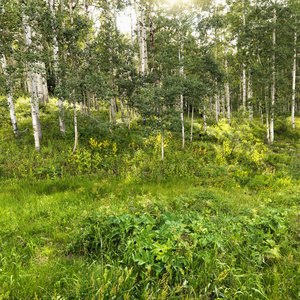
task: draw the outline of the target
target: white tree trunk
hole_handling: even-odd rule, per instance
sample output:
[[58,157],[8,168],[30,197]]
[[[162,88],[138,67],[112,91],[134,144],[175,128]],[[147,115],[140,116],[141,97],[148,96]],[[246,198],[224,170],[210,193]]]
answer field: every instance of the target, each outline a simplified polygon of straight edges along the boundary
[[261,100],[259,100],[259,114],[260,112],[262,127],[264,124],[264,120],[263,116],[262,105]]
[[13,131],[16,137],[17,136],[19,135],[18,125],[17,127],[17,121],[15,113],[13,100],[12,93],[12,86],[10,78],[6,70],[7,66],[6,59],[4,54],[2,54],[2,57],[1,62],[4,75],[6,75],[8,79],[7,78],[8,88],[7,97],[10,114],[10,116],[13,128]]
[[135,0],[134,3],[135,7],[136,23],[138,37],[139,51],[139,56],[140,60],[139,69],[143,76],[144,74],[144,62],[143,58],[144,52],[143,46],[144,48],[143,37],[141,27],[141,23],[139,15],[139,11],[138,7],[137,0]]
[[[180,104],[181,116],[182,134],[182,149],[184,149],[185,143],[185,136],[184,119],[184,109],[183,104],[184,104],[183,100],[183,96],[181,93],[180,98]],[[181,53],[183,50],[183,45],[181,45],[181,49],[179,51],[179,62],[183,58],[181,54]],[[182,65],[180,68],[180,72],[183,77],[184,71],[184,69]]]
[[39,70],[35,77],[37,85],[37,89],[38,101],[41,103],[45,103],[44,98],[44,94],[43,81],[41,73],[40,75],[41,69],[41,63],[37,63],[37,68],[38,66]]
[[228,73],[228,69],[227,56],[225,59],[225,68],[227,76],[227,78],[225,84],[225,93],[226,97],[227,111],[227,115],[228,123],[231,124],[231,119],[230,102],[230,93],[229,88]]
[[222,92],[221,100],[222,98],[222,118],[225,119],[225,96]]
[[245,64],[243,64],[242,77],[242,98],[243,112],[245,115],[246,109],[246,71]]
[[[219,98],[218,91],[215,95],[215,115],[216,123],[218,126],[219,112]],[[217,83],[216,84],[217,86]]]
[[120,103],[121,113],[121,117],[123,121],[125,118],[124,107],[122,99],[120,97]]
[[[242,73],[242,80],[243,92],[242,96],[243,110],[243,114],[245,114],[246,110],[246,67],[245,63],[243,63],[242,68],[243,68]],[[244,0],[243,0],[243,4],[242,2],[243,8],[243,30],[245,30],[246,21],[245,20],[245,9]]]
[[296,48],[297,40],[297,32],[295,32],[294,39],[294,46],[295,44],[294,53],[293,65],[292,78],[292,108],[291,115],[292,125],[292,129],[295,130],[295,106],[296,88],[296,76],[297,58],[297,52]]
[[192,142],[193,136],[193,126],[194,112],[194,105],[192,105],[192,109],[191,120],[191,131],[190,142]]
[[[42,138],[41,123],[40,125],[39,113],[37,97],[36,76],[34,70],[31,63],[29,65],[31,82],[30,86],[32,91],[31,98],[31,109],[32,119],[33,129],[34,133],[35,147],[37,151],[40,151],[40,141]],[[32,42],[31,37],[31,28],[28,24],[28,17],[24,15],[24,40],[27,47],[31,47],[30,46]]]
[[37,151],[40,151],[40,144],[39,129],[39,125],[37,111],[37,96],[36,89],[35,76],[34,72],[31,72],[32,91],[33,91],[31,98],[31,111],[32,119],[33,131],[34,135],[35,147]]
[[114,105],[114,99],[112,96],[110,99],[110,109],[114,125],[115,123],[116,125],[116,119]]
[[[61,134],[65,134],[66,132],[65,122],[64,115],[64,105],[63,100],[61,94],[62,90],[61,89],[61,79],[59,76],[59,50],[56,32],[55,28],[56,24],[56,22],[54,21],[54,24],[52,24],[53,28],[52,29],[54,34],[53,35],[53,48],[54,68],[55,73],[56,87],[57,87],[59,92],[58,99],[59,119],[59,125]],[[49,2],[50,8],[54,19],[55,21],[56,19],[55,4],[55,0],[49,0]]]
[[248,104],[249,118],[250,122],[253,118],[253,98],[252,100],[253,96],[252,85],[251,77],[249,74],[248,81]]
[[49,95],[47,82],[46,77],[46,68],[45,63],[42,63],[42,79],[43,89],[44,103],[49,103]]
[[75,98],[73,103],[74,107],[74,130],[75,136],[74,145],[73,152],[74,154],[76,150],[78,145],[78,133],[77,120],[77,116],[76,103]]
[[161,131],[161,153],[162,163],[164,160],[164,140],[163,131]]
[[84,110],[83,103],[81,100],[80,105],[80,110],[82,115],[84,115]]
[[[276,37],[276,30],[274,27],[273,32],[273,46],[272,65],[273,70],[272,73],[272,79],[271,98],[271,110],[270,129],[270,144],[273,144],[274,140],[274,118],[275,98],[276,89],[275,76],[275,57]],[[274,25],[276,25],[276,11],[275,7],[273,11],[274,17]]]
[[[270,144],[270,135],[269,120],[269,108],[267,96],[266,94],[265,98],[265,102],[266,118],[266,123],[267,135],[267,139],[269,146]],[[268,92],[268,87],[266,89]]]
[[204,103],[203,110],[203,117],[204,127],[204,131],[205,133],[207,129],[206,118],[206,108]]
[[142,8],[142,24],[143,28],[142,30],[143,34],[142,41],[144,45],[143,47],[144,53],[143,52],[144,68],[145,72],[147,75],[148,69],[148,60],[147,43],[147,39],[146,24],[145,19],[144,8]]
[[184,120],[183,105],[183,95],[180,95],[181,112],[181,117],[182,133],[182,149],[184,149],[185,143],[185,135]]

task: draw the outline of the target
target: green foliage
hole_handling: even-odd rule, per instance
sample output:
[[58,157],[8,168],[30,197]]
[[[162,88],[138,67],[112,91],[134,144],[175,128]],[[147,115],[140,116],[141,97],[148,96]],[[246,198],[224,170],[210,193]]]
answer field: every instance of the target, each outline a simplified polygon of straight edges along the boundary
[[[72,299],[113,299],[153,299],[238,298],[272,299],[293,298],[299,291],[298,263],[299,259],[298,217],[299,213],[299,161],[297,143],[293,138],[296,134],[279,135],[280,141],[269,148],[263,141],[264,132],[258,123],[238,123],[233,118],[232,127],[221,121],[218,126],[211,125],[205,134],[198,136],[182,150],[177,128],[172,128],[164,134],[165,159],[162,164],[160,157],[161,136],[139,117],[134,116],[131,121],[131,131],[123,122],[113,125],[100,121],[108,117],[107,111],[93,112],[93,116],[79,116],[79,148],[72,154],[73,138],[72,110],[66,107],[67,135],[60,136],[57,123],[57,107],[54,101],[40,108],[44,137],[40,154],[34,150],[29,116],[29,100],[23,97],[15,103],[21,134],[17,140],[11,134],[11,127],[8,116],[4,112],[0,130],[2,142],[0,146],[0,270],[0,297],[6,299],[49,298]],[[196,127],[201,130],[196,116]]]

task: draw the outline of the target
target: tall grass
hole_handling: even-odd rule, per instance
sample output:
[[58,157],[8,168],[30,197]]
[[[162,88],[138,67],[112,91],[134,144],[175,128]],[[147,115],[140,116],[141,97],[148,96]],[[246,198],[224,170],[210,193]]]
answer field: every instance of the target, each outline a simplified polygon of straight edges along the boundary
[[196,135],[193,143],[187,145],[185,150],[180,150],[180,137],[170,131],[166,144],[166,158],[163,164],[160,160],[159,137],[135,120],[130,133],[123,123],[113,127],[113,136],[104,124],[97,124],[84,115],[80,121],[80,146],[74,157],[70,150],[73,142],[72,122],[67,110],[68,130],[66,137],[59,136],[55,103],[41,109],[44,136],[41,154],[33,150],[33,138],[30,132],[30,122],[26,100],[21,99],[16,107],[21,136],[18,140],[11,137],[11,128],[7,116],[0,126],[0,241],[0,299],[296,299],[300,298],[299,239],[299,165],[297,132],[291,132],[285,120],[278,122],[277,132],[278,140],[271,148],[264,143],[263,128],[257,123],[229,126],[221,122],[219,126],[211,126],[207,134]]

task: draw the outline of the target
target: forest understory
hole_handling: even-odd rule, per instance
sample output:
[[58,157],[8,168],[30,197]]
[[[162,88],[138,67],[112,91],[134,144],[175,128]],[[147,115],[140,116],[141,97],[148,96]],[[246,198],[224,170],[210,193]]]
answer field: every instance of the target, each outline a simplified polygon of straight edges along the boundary
[[[167,132],[164,139],[165,159],[161,162],[161,135],[143,123],[142,117],[133,116],[130,131],[125,121],[115,124],[94,121],[108,119],[108,110],[95,111],[92,116],[79,114],[79,140],[77,152],[73,153],[74,133],[71,108],[66,111],[66,135],[60,135],[57,123],[57,108],[54,100],[39,109],[44,134],[40,152],[35,151],[30,126],[29,101],[21,98],[16,103],[16,112],[19,123],[20,137],[11,136],[12,127],[8,114],[1,114],[0,143],[0,299],[300,299],[300,274],[299,259],[300,231],[300,194],[299,190],[300,170],[299,147],[300,119],[296,117],[296,130],[292,132],[289,118],[276,119],[276,142],[269,147],[261,120],[242,121],[234,116],[231,126],[221,120],[218,126],[211,123],[205,134],[201,120],[195,113],[193,140],[181,148],[181,137],[176,130]],[[186,133],[190,131],[190,120],[185,116]]]

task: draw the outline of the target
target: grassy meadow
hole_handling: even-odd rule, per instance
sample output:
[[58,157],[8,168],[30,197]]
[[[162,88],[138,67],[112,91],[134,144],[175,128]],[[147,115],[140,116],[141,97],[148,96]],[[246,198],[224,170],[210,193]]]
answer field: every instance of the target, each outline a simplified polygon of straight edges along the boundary
[[[72,153],[74,131],[71,110],[66,110],[67,132],[65,136],[59,134],[57,109],[54,100],[40,108],[43,137],[40,153],[35,152],[28,99],[19,98],[15,105],[20,133],[19,139],[14,139],[7,108],[0,105],[0,299],[252,299],[300,299],[300,118],[297,119],[296,131],[292,132],[289,117],[277,119],[275,123],[275,143],[271,147],[266,144],[266,130],[259,119],[248,122],[236,116],[230,127],[224,119],[217,127],[210,119],[207,133],[203,133],[202,119],[195,119],[193,142],[186,141],[185,149],[181,151],[181,138],[178,130],[165,132],[165,161],[161,161],[160,153],[161,137],[138,117],[134,117],[129,131],[126,122],[119,121],[116,126],[108,123],[108,111],[93,112],[93,116],[79,115],[79,146],[75,154]],[[186,135],[190,130],[190,121],[186,117]]]

